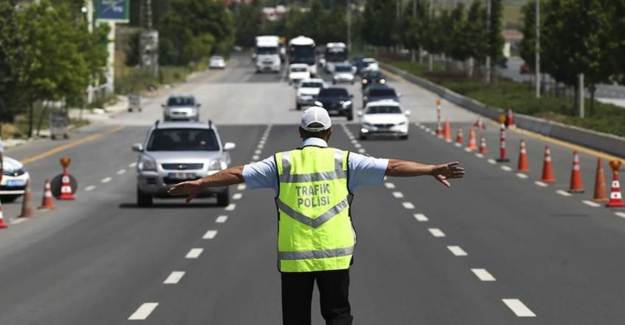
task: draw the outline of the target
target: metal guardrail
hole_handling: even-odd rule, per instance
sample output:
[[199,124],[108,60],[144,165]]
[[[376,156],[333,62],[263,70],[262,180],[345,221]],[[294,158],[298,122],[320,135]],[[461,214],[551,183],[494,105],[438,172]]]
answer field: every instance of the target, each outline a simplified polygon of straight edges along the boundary
[[[515,114],[516,127],[547,136],[587,147],[623,158],[625,159],[625,138],[613,135],[572,126],[550,121],[522,114]],[[437,84],[409,73],[403,70],[387,64],[380,63],[382,68],[402,77],[406,80],[430,91],[436,94],[440,97],[466,109],[489,118],[496,121],[500,115],[504,110],[497,107],[491,107],[473,99],[463,96]]]

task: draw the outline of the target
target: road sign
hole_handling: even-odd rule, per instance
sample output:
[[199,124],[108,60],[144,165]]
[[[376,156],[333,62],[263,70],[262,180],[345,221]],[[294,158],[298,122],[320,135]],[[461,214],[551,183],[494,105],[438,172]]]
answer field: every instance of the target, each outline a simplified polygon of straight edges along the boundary
[[96,19],[102,21],[109,21],[123,23],[129,23],[129,0],[95,0],[96,10]]

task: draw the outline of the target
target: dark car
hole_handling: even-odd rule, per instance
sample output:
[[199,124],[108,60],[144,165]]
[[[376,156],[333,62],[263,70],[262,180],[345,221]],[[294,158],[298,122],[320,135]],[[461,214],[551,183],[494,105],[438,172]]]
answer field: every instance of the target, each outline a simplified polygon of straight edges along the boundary
[[391,100],[399,102],[399,94],[392,88],[388,86],[384,85],[374,85],[366,88],[363,94],[363,102],[362,107],[365,107],[367,103],[382,100]]
[[349,122],[353,119],[353,107],[352,100],[353,96],[349,94],[346,88],[338,87],[330,87],[321,89],[318,95],[316,104],[326,109],[331,116],[345,116]]
[[386,83],[386,78],[378,71],[369,71],[365,73],[364,73],[361,79],[361,87],[364,92],[364,89],[372,85],[379,85],[377,84],[385,85]]
[[352,59],[352,64],[356,69],[356,73],[359,74],[361,73],[362,69],[366,68],[368,65],[368,63],[364,62],[365,57],[356,57]]

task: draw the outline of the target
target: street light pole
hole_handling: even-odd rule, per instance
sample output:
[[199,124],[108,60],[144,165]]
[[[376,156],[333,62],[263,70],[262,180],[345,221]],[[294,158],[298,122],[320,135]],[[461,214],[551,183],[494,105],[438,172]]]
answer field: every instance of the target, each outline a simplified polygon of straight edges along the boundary
[[540,61],[540,0],[536,0],[535,5],[535,11],[536,15],[535,20],[536,20],[535,25],[535,32],[536,36],[535,47],[535,85],[536,99],[541,97],[541,84]]

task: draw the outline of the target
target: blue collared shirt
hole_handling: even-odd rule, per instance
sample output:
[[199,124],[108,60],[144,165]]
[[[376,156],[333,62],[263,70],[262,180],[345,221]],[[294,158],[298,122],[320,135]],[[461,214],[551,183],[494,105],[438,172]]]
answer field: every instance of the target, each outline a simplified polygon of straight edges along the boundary
[[[348,181],[350,193],[361,186],[374,186],[383,184],[385,174],[388,164],[388,159],[375,158],[355,153],[350,152],[348,163],[349,179]],[[248,188],[252,189],[265,188],[273,188],[277,196],[278,192],[278,184],[276,166],[273,155],[263,160],[245,165],[243,169],[243,177]],[[315,138],[308,138],[303,142],[303,147],[310,146],[327,147],[328,145],[323,139]]]

